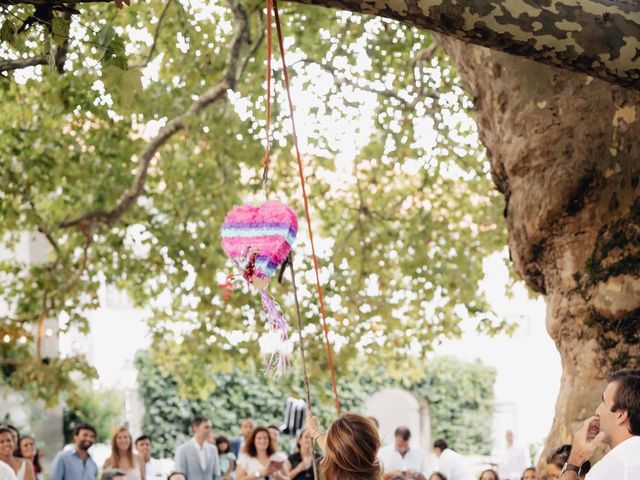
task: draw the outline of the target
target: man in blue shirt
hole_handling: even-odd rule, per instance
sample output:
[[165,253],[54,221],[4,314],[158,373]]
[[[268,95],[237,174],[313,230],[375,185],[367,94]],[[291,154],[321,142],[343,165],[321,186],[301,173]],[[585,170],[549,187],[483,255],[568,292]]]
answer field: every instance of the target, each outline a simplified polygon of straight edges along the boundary
[[98,469],[95,462],[88,453],[89,448],[94,444],[96,437],[96,430],[91,424],[78,424],[74,431],[74,437],[75,449],[68,451],[62,451],[57,454],[52,463],[52,472],[49,480],[96,480]]

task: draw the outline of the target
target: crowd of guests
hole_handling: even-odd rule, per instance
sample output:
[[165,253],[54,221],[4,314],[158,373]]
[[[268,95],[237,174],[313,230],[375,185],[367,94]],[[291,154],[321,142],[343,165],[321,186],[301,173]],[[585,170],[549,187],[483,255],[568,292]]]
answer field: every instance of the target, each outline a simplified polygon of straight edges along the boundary
[[[193,435],[188,441],[178,446],[175,453],[175,471],[166,477],[159,461],[152,457],[152,439],[144,434],[134,441],[126,426],[118,428],[112,436],[111,453],[102,466],[102,480],[314,480],[319,478],[325,480],[475,480],[462,456],[453,450],[444,439],[435,440],[433,447],[437,462],[435,469],[428,467],[426,452],[410,444],[411,432],[407,427],[396,428],[393,443],[382,447],[376,419],[355,414],[343,414],[324,431],[311,412],[307,412],[305,428],[298,433],[295,453],[288,454],[280,450],[280,430],[274,426],[256,426],[251,419],[242,420],[241,435],[230,439],[224,436],[214,437],[211,420],[202,416],[194,417],[191,424]],[[479,474],[478,480],[640,480],[640,371],[621,371],[612,376],[594,416],[586,420],[580,430],[574,435],[573,444],[560,447],[547,458],[545,470],[540,476],[531,465],[525,452],[513,445],[513,434],[507,431],[507,451],[498,469],[488,469]],[[36,480],[43,474],[33,437],[21,436],[14,427],[0,425],[0,480]],[[49,480],[97,480],[98,466],[88,451],[96,440],[96,429],[88,423],[75,427],[73,447],[58,453],[52,463]],[[611,450],[592,466],[589,461],[598,447],[608,445]]]

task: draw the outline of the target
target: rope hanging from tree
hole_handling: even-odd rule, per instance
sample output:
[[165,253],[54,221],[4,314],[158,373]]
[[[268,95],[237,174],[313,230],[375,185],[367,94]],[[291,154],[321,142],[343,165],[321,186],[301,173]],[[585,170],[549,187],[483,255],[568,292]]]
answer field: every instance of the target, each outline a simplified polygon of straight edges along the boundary
[[[292,135],[299,175],[301,192],[303,199],[304,208],[313,262],[318,300],[323,324],[323,331],[329,369],[330,369],[332,386],[336,411],[339,417],[341,411],[333,357],[333,353],[329,339],[329,328],[327,322],[323,291],[319,273],[319,264],[316,253],[310,215],[309,202],[306,189],[304,170],[298,143],[294,114],[294,108],[290,88],[289,76],[278,8],[277,0],[267,0],[267,19],[270,18],[270,12],[272,8],[277,31],[278,42],[282,65],[283,74],[289,109],[292,131]],[[267,80],[271,81],[271,61],[272,51],[270,42],[272,25],[268,19],[267,27],[267,41],[268,45],[267,62],[268,67]],[[299,332],[301,349],[303,342],[301,330]],[[271,86],[269,82],[266,89],[270,92]],[[269,144],[268,131],[267,132],[267,149]],[[308,382],[305,378],[305,385],[308,389]],[[291,268],[292,276],[295,271]],[[266,168],[268,168],[268,156],[267,163]],[[271,111],[268,106],[267,111]],[[266,124],[269,125],[269,119]]]

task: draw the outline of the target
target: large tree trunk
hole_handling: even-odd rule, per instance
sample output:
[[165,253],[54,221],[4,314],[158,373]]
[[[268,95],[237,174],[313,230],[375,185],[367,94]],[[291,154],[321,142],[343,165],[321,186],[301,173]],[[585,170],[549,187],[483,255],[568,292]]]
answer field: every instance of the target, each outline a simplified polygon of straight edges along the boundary
[[[441,41],[459,67],[463,79],[475,100],[480,137],[489,150],[495,183],[505,197],[510,250],[515,268],[533,290],[548,296],[547,327],[561,354],[563,373],[554,422],[547,443],[547,450],[569,441],[579,422],[593,413],[603,389],[607,373],[619,367],[638,366],[640,362],[640,258],[640,94],[581,74],[562,70],[443,36]],[[542,16],[570,4],[592,13],[595,4],[626,11],[637,28],[638,19],[630,2],[597,2],[506,0],[477,1],[418,0],[356,2],[349,0],[292,0],[390,17],[498,49],[523,33],[511,34],[513,26],[532,19],[536,11]],[[604,14],[584,24],[578,35],[593,47],[608,42],[596,40],[603,35],[617,35],[604,24],[610,17]],[[452,22],[449,13],[456,10],[465,18],[474,17],[474,21]],[[505,26],[506,14],[498,21],[484,21],[506,11],[512,13],[510,26]],[[478,43],[469,32],[480,25],[484,31]],[[551,23],[556,26],[569,19],[562,15]],[[633,61],[640,61],[633,46]],[[624,40],[637,44],[637,36]],[[534,27],[530,41],[536,43]],[[534,53],[523,53],[539,61]]]
[[563,373],[553,426],[547,442],[547,449],[569,442],[579,422],[593,413],[604,387],[606,374],[619,367],[638,366],[640,358],[640,201],[638,188],[640,176],[640,95],[586,76],[536,64],[530,61],[442,37],[441,42],[459,67],[462,77],[475,101],[480,136],[489,151],[495,183],[505,197],[510,250],[514,265],[520,275],[532,289],[548,296],[547,327],[561,354]]

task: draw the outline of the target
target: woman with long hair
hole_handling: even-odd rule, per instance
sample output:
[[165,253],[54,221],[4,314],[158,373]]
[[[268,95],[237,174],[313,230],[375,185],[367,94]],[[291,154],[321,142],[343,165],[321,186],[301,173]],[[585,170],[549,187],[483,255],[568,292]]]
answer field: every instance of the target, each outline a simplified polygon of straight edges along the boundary
[[313,464],[319,457],[314,454],[313,447],[313,441],[309,432],[305,429],[299,431],[297,443],[298,451],[288,457],[286,464],[287,475],[293,480],[314,480]]
[[112,446],[111,456],[107,458],[102,469],[117,469],[125,472],[127,480],[144,480],[144,463],[140,457],[133,453],[133,441],[130,433],[126,427],[122,426],[117,429],[114,433],[111,440],[111,448]]
[[218,436],[215,440],[215,444],[218,450],[220,470],[222,475],[222,480],[230,480],[236,467],[236,458],[230,447],[230,443],[227,437],[223,436]]
[[285,457],[281,460],[274,455],[275,451],[271,437],[267,428],[259,426],[253,429],[245,446],[243,453],[239,456],[237,464],[237,480],[251,480],[258,479],[281,480],[287,480],[288,478],[285,473],[284,466]]
[[25,435],[20,439],[18,451],[20,457],[29,460],[33,464],[34,471],[36,478],[39,478],[42,471],[42,466],[40,462],[40,452],[37,450],[34,438],[29,435]]
[[341,416],[331,424],[326,432],[321,429],[318,420],[307,410],[307,430],[323,451],[324,457],[321,463],[321,474],[325,480],[380,480],[382,476],[382,469],[378,460],[377,456],[381,443],[377,430],[373,422],[368,418],[360,415],[348,413]]
[[0,460],[13,469],[18,480],[35,480],[35,474],[33,468],[33,466],[29,460],[19,458],[14,455],[17,447],[15,444],[13,432],[8,428],[4,427],[0,427]]

